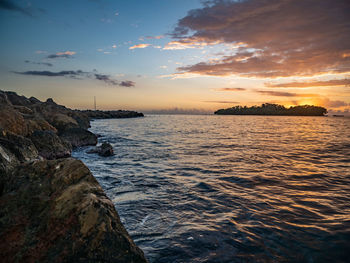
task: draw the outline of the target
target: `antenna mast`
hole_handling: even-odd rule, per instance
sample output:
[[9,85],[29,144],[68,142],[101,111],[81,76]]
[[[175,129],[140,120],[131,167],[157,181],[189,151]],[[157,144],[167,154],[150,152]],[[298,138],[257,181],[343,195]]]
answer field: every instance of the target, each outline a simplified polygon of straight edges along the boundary
[[94,96],[94,109],[96,112],[96,96]]

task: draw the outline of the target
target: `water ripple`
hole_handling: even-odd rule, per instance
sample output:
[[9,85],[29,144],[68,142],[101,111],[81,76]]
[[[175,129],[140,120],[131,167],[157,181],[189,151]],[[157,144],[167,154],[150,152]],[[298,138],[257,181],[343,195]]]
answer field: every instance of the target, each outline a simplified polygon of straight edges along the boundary
[[107,158],[87,154],[84,148],[76,150],[73,154],[86,163],[115,205],[123,223],[135,241],[144,251],[150,262],[324,262],[347,262],[350,254],[350,119],[342,118],[257,116],[148,116],[140,119],[112,120],[100,120],[92,122],[92,131],[102,135],[99,141],[109,141],[113,146],[117,155]]

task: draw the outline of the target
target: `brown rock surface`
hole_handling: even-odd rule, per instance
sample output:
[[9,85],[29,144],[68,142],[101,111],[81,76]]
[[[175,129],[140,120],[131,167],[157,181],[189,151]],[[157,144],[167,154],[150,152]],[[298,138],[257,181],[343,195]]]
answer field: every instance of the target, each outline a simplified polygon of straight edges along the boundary
[[4,185],[0,199],[0,233],[1,237],[0,248],[0,256],[3,262],[147,262],[141,250],[135,245],[122,225],[112,202],[107,198],[99,184],[82,162],[71,158],[48,161],[39,161],[29,164],[21,165],[6,177]]
[[146,262],[143,252],[134,244],[121,222],[112,202],[105,195],[101,187],[84,164],[72,158],[66,158],[54,160],[45,160],[41,158],[54,159],[69,156],[71,151],[71,146],[97,145],[97,136],[87,130],[89,126],[89,116],[79,111],[75,111],[57,104],[50,98],[45,103],[33,97],[28,99],[13,92],[6,92],[0,91],[0,262],[7,262]]

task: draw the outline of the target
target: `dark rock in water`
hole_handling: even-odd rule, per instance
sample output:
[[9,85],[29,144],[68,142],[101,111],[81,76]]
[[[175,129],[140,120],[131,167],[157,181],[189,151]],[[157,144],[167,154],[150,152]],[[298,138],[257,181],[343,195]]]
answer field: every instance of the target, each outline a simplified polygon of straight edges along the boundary
[[112,146],[108,143],[103,142],[101,146],[98,146],[93,149],[88,151],[87,153],[96,153],[100,155],[101,156],[106,157],[114,155],[114,151]]
[[139,113],[139,112],[123,110],[111,111],[102,111],[98,110],[94,111],[90,110],[85,110],[87,111],[81,111],[92,119],[101,119],[120,118],[127,118],[144,117],[143,113]]
[[72,148],[70,144],[66,141],[62,139],[53,132],[51,131],[35,131],[30,137],[31,141],[33,142],[39,153],[39,155],[45,158],[50,160],[60,158],[66,157],[70,157]]
[[111,262],[130,263],[147,262],[141,250],[135,245],[122,224],[112,202],[106,196],[101,187],[85,165],[80,161],[70,158],[48,161],[39,161],[29,164],[21,165],[5,178],[2,177],[3,188],[0,198],[0,234],[1,238],[0,247],[1,262]]
[[78,147],[82,146],[95,145],[97,144],[97,136],[89,131],[81,128],[73,128],[66,130],[60,134],[60,138],[61,137],[67,141],[70,142],[73,147]]

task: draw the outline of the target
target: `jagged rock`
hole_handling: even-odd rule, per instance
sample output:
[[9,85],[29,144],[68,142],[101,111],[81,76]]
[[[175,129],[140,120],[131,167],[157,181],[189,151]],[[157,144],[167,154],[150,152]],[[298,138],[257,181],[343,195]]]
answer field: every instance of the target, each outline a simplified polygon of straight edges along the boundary
[[11,104],[7,97],[6,93],[0,90],[0,105],[4,106],[4,105],[8,106],[11,105]]
[[112,202],[107,198],[99,184],[82,162],[71,158],[48,161],[39,161],[29,164],[21,165],[6,178],[2,178],[3,188],[0,197],[0,234],[1,238],[0,247],[0,257],[3,262],[109,262],[130,263],[147,262],[142,252],[133,242],[121,222]]
[[47,114],[45,119],[58,130],[59,133],[61,133],[68,129],[75,128],[79,127],[78,123],[71,117],[67,115],[60,113],[54,113],[49,115],[48,116]]
[[5,92],[9,101],[10,101],[12,105],[27,106],[31,105],[32,104],[31,101],[24,96],[20,96],[14,92],[6,91],[8,92]]
[[78,124],[80,128],[87,129],[90,127],[90,118],[85,114],[79,111],[73,111],[75,112],[70,112],[68,115],[74,119]]
[[73,147],[78,147],[82,146],[95,145],[97,144],[97,136],[89,131],[81,128],[73,128],[66,130],[60,134],[60,138],[61,137],[67,141],[70,142]]
[[9,106],[5,106],[0,108],[0,129],[21,135],[26,135],[27,133],[27,127],[24,120],[23,116],[20,113]]
[[46,131],[44,130],[50,131],[57,132],[57,129],[51,125],[45,120],[39,117],[33,117],[35,118],[25,119],[25,122],[27,130],[27,135],[31,135],[34,131]]
[[39,153],[39,155],[45,158],[50,160],[60,158],[66,157],[70,157],[72,148],[70,144],[59,137],[53,132],[51,131],[35,131],[30,137],[31,141],[33,142]]
[[91,154],[92,153],[96,153],[100,155],[101,156],[105,157],[114,155],[114,151],[112,146],[110,145],[112,144],[106,143],[105,142],[101,144],[103,145],[98,146],[93,149],[89,150],[87,153]]
[[14,106],[13,108],[19,112],[24,115],[28,115],[33,114],[33,111],[29,108],[25,106]]
[[30,139],[26,138],[25,137],[8,132],[2,131],[4,132],[0,132],[0,145],[4,148],[5,148],[10,152],[21,162],[26,162],[31,161],[38,158],[38,152],[35,146]]
[[29,100],[32,104],[41,103],[41,101],[34,97],[30,97]]

